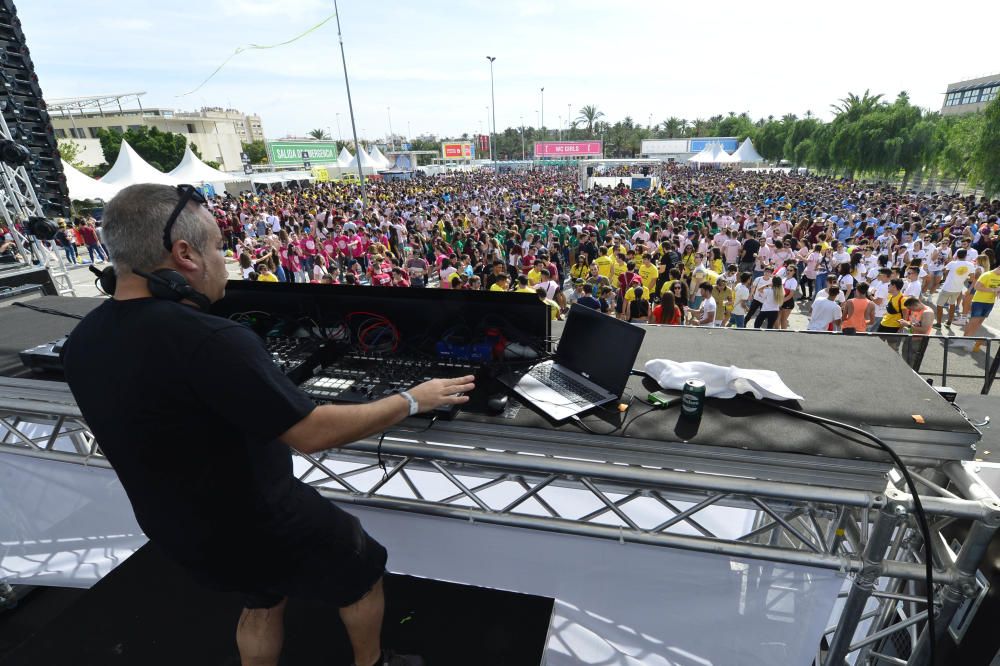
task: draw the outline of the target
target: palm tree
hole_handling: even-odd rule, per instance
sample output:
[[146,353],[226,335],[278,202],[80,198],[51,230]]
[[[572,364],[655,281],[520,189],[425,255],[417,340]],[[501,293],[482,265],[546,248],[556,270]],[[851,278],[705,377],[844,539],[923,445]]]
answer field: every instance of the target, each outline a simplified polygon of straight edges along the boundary
[[604,112],[599,111],[595,105],[586,105],[579,110],[580,115],[573,123],[583,123],[587,125],[588,134],[592,134],[596,122],[601,118],[605,116]]
[[674,138],[682,135],[687,124],[687,123],[684,119],[672,116],[663,122],[662,126],[668,138]]
[[847,97],[839,100],[840,104],[830,105],[837,116],[845,115],[848,120],[853,121],[870,112],[879,106],[882,94],[874,95],[870,95],[870,91],[866,89],[861,98],[854,93],[849,93]]
[[316,140],[329,140],[330,138],[326,130],[322,129],[312,129],[307,135]]

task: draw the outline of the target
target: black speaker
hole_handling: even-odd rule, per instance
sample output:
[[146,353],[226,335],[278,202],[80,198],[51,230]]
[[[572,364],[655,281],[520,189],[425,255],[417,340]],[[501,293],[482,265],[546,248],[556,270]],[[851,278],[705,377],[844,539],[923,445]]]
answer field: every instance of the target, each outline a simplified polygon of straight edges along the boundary
[[590,166],[588,166],[586,170],[586,172],[588,177],[592,177],[594,174],[594,167]]

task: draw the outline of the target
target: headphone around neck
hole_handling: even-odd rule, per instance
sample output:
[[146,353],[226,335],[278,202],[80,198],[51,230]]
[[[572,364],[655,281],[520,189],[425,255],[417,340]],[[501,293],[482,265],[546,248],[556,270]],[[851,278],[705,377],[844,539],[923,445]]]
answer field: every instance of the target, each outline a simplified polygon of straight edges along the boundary
[[[146,278],[149,291],[156,298],[177,302],[187,300],[193,303],[200,309],[207,312],[210,307],[211,303],[207,296],[195,290],[179,272],[171,269],[161,269],[148,273],[132,269],[133,274]],[[90,270],[97,275],[101,290],[110,297],[114,295],[117,283],[117,277],[111,265],[99,271],[91,265]]]

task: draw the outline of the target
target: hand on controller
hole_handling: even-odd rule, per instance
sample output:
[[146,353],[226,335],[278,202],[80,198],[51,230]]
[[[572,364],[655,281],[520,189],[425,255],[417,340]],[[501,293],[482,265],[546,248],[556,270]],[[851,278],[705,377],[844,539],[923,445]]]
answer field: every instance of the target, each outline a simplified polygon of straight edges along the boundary
[[466,403],[470,398],[464,394],[469,393],[475,388],[473,375],[463,377],[448,379],[434,379],[418,385],[409,390],[410,395],[417,401],[420,412],[428,412],[442,405]]

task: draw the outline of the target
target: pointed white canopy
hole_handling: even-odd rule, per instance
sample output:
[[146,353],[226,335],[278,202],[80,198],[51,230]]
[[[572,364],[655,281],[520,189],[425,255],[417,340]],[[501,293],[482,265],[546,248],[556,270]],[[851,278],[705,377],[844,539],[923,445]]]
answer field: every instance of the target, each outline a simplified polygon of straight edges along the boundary
[[705,146],[703,150],[689,159],[690,162],[712,164],[729,163],[734,161],[733,157],[724,150],[719,142],[714,142]]
[[703,149],[698,153],[689,158],[689,162],[702,163],[710,163],[715,155],[717,143],[710,143],[705,145]]
[[743,162],[764,162],[764,159],[755,149],[750,138],[748,136],[733,154],[734,161]]
[[126,141],[122,140],[119,154],[111,170],[99,182],[123,188],[133,184],[146,183],[152,183],[168,185],[177,185],[183,182],[171,176],[156,169],[142,159]]
[[247,179],[241,176],[234,176],[213,168],[206,164],[196,156],[188,145],[185,149],[184,156],[178,166],[168,174],[182,182],[193,184],[208,183],[221,183]]
[[381,168],[380,165],[375,163],[370,156],[364,149],[363,147],[359,146],[357,152],[348,165],[348,168],[356,168],[360,159],[360,166],[363,168],[367,168],[376,169]]
[[386,169],[390,167],[391,163],[379,149],[378,146],[374,146],[374,147],[370,154],[371,159],[378,164],[378,168],[382,169]]
[[102,200],[106,202],[113,198],[120,188],[92,178],[81,172],[63,160],[62,164],[70,197],[73,200],[81,201],[86,200]]
[[346,147],[342,147],[342,149],[339,154],[337,162],[337,166],[346,168],[350,165],[353,158],[353,155],[348,151]]

